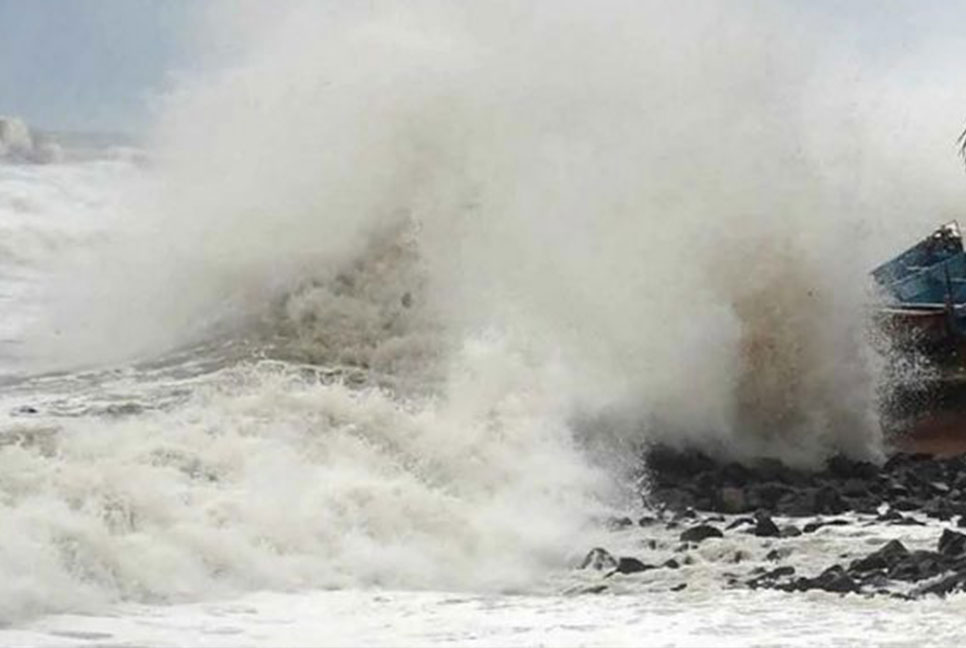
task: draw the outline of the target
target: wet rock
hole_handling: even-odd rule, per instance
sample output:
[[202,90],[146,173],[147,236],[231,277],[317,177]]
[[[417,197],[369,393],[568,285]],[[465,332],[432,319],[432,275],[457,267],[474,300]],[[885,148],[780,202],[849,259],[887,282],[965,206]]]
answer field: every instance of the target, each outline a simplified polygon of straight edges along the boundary
[[673,569],[677,569],[681,567],[678,561],[673,558],[671,558],[661,565],[666,568]]
[[658,568],[656,566],[643,563],[643,562],[638,559],[631,557],[620,557],[615,570],[617,573],[628,574],[637,573]]
[[943,555],[950,558],[959,557],[966,553],[966,535],[947,529],[945,529],[942,534],[938,542],[938,552]]
[[891,567],[888,571],[888,576],[893,579],[914,582],[937,576],[944,571],[944,555],[935,552],[925,551],[914,551],[908,556]]
[[782,526],[779,533],[779,537],[784,538],[797,537],[802,535],[802,531],[794,525],[789,524]]
[[808,581],[810,589],[814,588],[837,593],[859,592],[860,588],[853,578],[839,565],[834,565],[824,571],[817,577]]
[[670,591],[675,592],[681,591],[687,588],[688,584],[686,583],[681,583],[679,584],[674,586],[670,588]]
[[617,517],[616,518],[612,518],[607,521],[607,527],[612,530],[619,530],[627,528],[634,524],[630,517]]
[[766,514],[758,514],[755,527],[753,531],[754,535],[761,537],[778,537],[780,534],[780,530],[771,518]]
[[647,527],[655,525],[659,522],[658,518],[651,516],[644,516],[639,519],[638,524],[641,527]]
[[803,526],[802,531],[806,534],[812,533],[816,531],[823,526],[824,526],[824,522],[820,521],[812,521],[807,523]]
[[680,538],[681,542],[692,542],[699,543],[709,538],[718,538],[723,537],[723,533],[717,528],[710,525],[702,524],[689,528],[681,533]]
[[877,570],[887,570],[910,556],[908,549],[898,540],[891,540],[878,550],[862,558],[852,561],[848,571],[862,573]]
[[618,565],[618,560],[605,549],[598,547],[591,549],[580,565],[580,569],[590,568],[599,571],[616,569]]
[[766,559],[770,561],[776,561],[781,560],[790,556],[793,552],[791,548],[787,547],[781,547],[769,551],[766,555]]
[[913,596],[919,596],[929,594],[944,596],[950,593],[966,590],[966,570],[965,572],[952,573],[930,583],[915,589],[912,593]]

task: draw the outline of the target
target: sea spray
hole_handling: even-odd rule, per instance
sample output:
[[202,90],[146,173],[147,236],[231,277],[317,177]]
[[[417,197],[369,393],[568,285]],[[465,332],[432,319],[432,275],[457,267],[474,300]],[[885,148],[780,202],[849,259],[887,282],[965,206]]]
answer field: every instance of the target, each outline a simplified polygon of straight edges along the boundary
[[[871,106],[862,88],[821,67],[820,49],[783,10],[688,3],[495,3],[467,5],[377,3],[334,11],[298,4],[257,37],[235,68],[187,82],[163,107],[146,179],[125,194],[127,213],[53,282],[26,345],[45,367],[151,359],[198,340],[245,339],[253,353],[183,387],[191,397],[133,413],[44,420],[51,429],[3,452],[3,514],[20,540],[2,548],[3,616],[121,598],[165,601],[261,587],[370,586],[488,589],[535,588],[543,576],[589,545],[594,523],[623,484],[616,449],[656,440],[690,443],[735,456],[776,455],[804,465],[839,449],[863,457],[877,454],[872,369],[864,337],[867,269],[913,203],[925,209],[953,202],[943,183],[916,185],[879,157],[879,113],[843,129],[852,102]],[[358,371],[359,382],[314,382],[311,365]],[[845,183],[828,168],[848,168],[863,182]],[[97,382],[79,388],[82,398],[113,387]]]

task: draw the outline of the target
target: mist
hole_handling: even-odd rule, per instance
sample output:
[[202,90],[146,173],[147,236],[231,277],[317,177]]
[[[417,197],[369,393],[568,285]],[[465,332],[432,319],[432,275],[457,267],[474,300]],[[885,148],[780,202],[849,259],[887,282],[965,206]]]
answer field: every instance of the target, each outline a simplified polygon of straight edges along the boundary
[[348,268],[364,268],[374,242],[401,235],[405,265],[380,269],[381,284],[341,312],[340,327],[376,331],[350,343],[373,347],[387,342],[370,323],[408,293],[416,297],[402,330],[392,329],[397,356],[408,339],[447,376],[467,344],[487,338],[521,356],[537,381],[550,370],[568,413],[618,417],[619,437],[697,444],[736,456],[778,455],[803,464],[835,451],[870,457],[881,452],[875,401],[877,361],[867,342],[868,269],[903,240],[956,213],[964,192],[952,145],[961,101],[938,88],[908,94],[881,68],[870,68],[845,45],[828,47],[821,31],[784,6],[711,3],[493,3],[466,5],[427,2],[354,7],[298,4],[260,29],[236,13],[211,25],[228,24],[250,41],[231,68],[185,79],[165,98],[152,135],[154,164],[149,181],[129,189],[116,232],[96,253],[64,261],[66,281],[53,290],[32,346],[38,358],[96,364],[148,356],[225,331],[245,331],[283,301],[296,332],[333,313],[332,281]]

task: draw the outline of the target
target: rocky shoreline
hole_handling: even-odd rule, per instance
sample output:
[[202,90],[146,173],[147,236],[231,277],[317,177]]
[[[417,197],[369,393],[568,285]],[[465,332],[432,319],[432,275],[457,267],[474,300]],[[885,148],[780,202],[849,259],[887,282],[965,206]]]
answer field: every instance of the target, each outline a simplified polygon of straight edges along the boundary
[[[606,582],[583,589],[589,592],[605,591],[612,576],[675,569],[692,560],[691,553],[706,543],[730,541],[738,546],[758,541],[754,547],[762,555],[758,564],[740,574],[731,569],[722,575],[727,587],[764,588],[794,592],[814,590],[908,599],[966,591],[966,534],[955,529],[966,526],[966,455],[944,458],[923,454],[897,453],[881,466],[837,456],[830,459],[822,470],[810,472],[789,467],[775,460],[763,460],[751,465],[718,462],[700,452],[674,450],[664,446],[651,448],[644,457],[645,473],[642,495],[647,515],[610,520],[614,531],[644,535],[636,543],[654,548],[659,542],[673,556],[659,563],[633,556],[616,556],[600,546],[589,552],[580,567],[602,573]],[[843,535],[863,535],[863,528],[885,529],[903,527],[866,538],[866,542],[881,540],[871,552],[840,551],[821,565],[795,565],[794,543],[835,527]],[[732,549],[729,562],[737,565],[754,550]],[[688,587],[686,580],[670,589]]]

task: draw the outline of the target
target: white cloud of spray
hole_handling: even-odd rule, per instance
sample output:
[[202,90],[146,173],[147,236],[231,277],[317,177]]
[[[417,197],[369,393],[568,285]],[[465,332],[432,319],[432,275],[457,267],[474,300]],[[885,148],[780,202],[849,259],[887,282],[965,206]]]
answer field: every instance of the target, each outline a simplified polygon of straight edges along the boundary
[[[47,326],[37,325],[33,348],[61,360],[108,361],[133,355],[152,356],[220,328],[269,322],[309,347],[303,358],[363,364],[395,375],[398,393],[305,382],[298,365],[241,365],[203,379],[187,403],[138,415],[58,420],[64,431],[37,431],[2,455],[7,513],[16,541],[0,553],[0,618],[126,599],[164,601],[243,588],[334,586],[527,588],[591,543],[586,524],[611,485],[575,442],[572,420],[593,421],[577,431],[606,449],[624,437],[689,441],[736,455],[766,453],[805,463],[837,448],[868,455],[878,450],[871,390],[875,372],[864,346],[866,269],[962,204],[961,174],[951,146],[963,98],[933,84],[908,94],[897,79],[869,75],[861,63],[795,32],[803,23],[769,5],[651,2],[338,5],[337,10],[301,3],[255,38],[238,68],[195,81],[170,98],[157,131],[156,161],[100,247],[86,248],[48,298]],[[405,383],[424,381],[422,357],[445,376],[428,398]]]
[[170,99],[158,130],[159,190],[140,202],[130,238],[102,258],[94,277],[61,307],[93,336],[78,345],[90,354],[145,352],[171,345],[211,323],[250,314],[307,276],[330,274],[364,249],[370,233],[402,218],[418,223],[418,248],[427,283],[426,308],[457,338],[485,330],[507,336],[535,359],[555,358],[571,369],[574,410],[632,410],[648,436],[700,439],[736,453],[781,452],[802,461],[836,448],[864,454],[876,448],[871,369],[863,340],[866,270],[902,236],[916,236],[962,197],[951,179],[956,160],[936,157],[935,135],[953,137],[947,107],[925,107],[880,78],[864,78],[861,62],[822,49],[819,38],[794,35],[795,17],[770,4],[648,3],[496,3],[292,4],[289,13],[256,36],[238,68],[189,84]]

